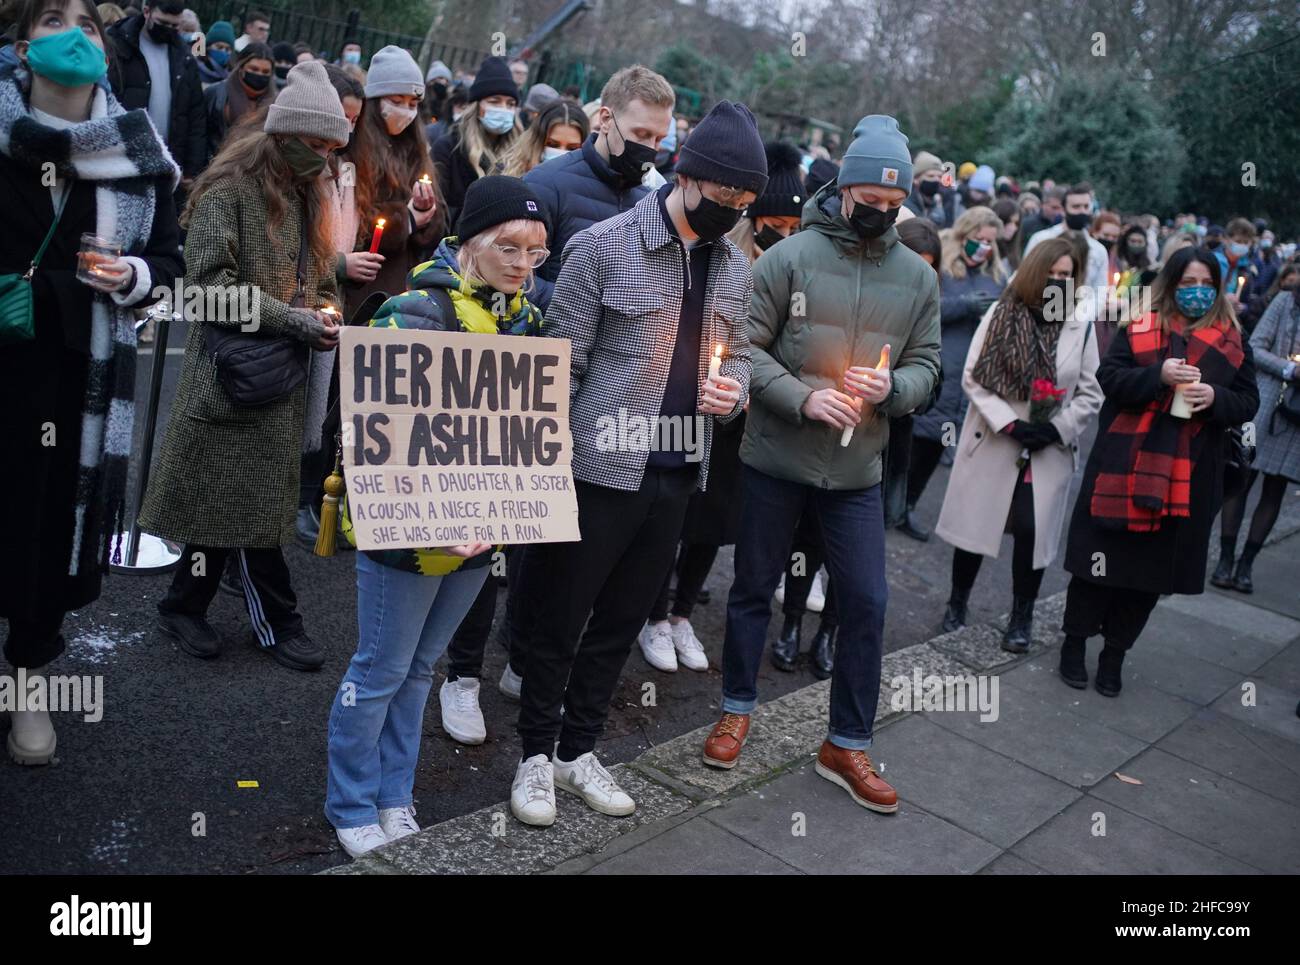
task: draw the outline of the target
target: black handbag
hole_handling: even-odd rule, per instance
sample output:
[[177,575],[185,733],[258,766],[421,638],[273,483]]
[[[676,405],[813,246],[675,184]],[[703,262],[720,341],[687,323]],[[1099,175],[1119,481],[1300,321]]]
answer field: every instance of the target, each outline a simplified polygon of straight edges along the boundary
[[[270,336],[204,323],[205,348],[215,363],[218,380],[234,405],[242,407],[259,407],[284,398],[306,382],[311,348],[305,343],[290,336]],[[297,263],[297,291],[290,304],[293,308],[305,306],[306,264],[309,248],[307,233],[307,213],[304,207],[302,232]]]
[[[1300,427],[1300,392],[1294,383],[1283,383],[1283,387],[1270,418],[1269,427],[1270,434],[1277,434],[1277,420],[1280,416],[1294,427]],[[1300,326],[1300,311],[1293,304],[1290,344],[1291,351],[1295,350],[1297,330]]]

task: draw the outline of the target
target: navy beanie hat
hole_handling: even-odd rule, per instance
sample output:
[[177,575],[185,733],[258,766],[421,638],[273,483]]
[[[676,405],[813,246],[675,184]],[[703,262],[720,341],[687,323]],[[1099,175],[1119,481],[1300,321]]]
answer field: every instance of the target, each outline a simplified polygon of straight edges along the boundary
[[675,171],[679,174],[761,194],[768,183],[767,159],[764,146],[753,115],[743,103],[724,101],[719,102],[693,130],[681,149]]
[[870,115],[863,118],[854,129],[854,137],[842,159],[837,181],[839,187],[865,184],[910,190],[913,177],[913,166],[907,138],[898,128],[897,119],[887,115]]

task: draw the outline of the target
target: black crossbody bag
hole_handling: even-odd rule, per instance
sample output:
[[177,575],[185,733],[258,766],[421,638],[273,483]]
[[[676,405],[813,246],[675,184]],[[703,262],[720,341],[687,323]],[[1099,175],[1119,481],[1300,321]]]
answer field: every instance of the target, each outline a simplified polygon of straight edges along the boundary
[[[304,342],[288,336],[271,336],[222,327],[204,322],[205,347],[215,364],[219,381],[234,405],[242,407],[259,407],[284,398],[306,382],[311,348]],[[297,266],[297,291],[290,305],[296,308],[305,306],[306,264],[309,251],[307,232],[307,212],[304,206]]]

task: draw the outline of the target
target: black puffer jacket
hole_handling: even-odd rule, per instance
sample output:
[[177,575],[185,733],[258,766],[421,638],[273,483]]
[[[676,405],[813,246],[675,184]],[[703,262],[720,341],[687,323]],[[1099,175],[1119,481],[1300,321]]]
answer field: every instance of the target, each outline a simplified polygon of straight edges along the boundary
[[[201,81],[196,61],[177,36],[168,49],[172,89],[167,146],[185,177],[192,178],[201,173],[207,162],[206,114]],[[140,36],[144,23],[143,15],[117,22],[107,31],[113,45],[110,72],[110,81],[115,95],[126,109],[148,109],[151,87],[148,65],[140,49]]]
[[595,134],[578,149],[542,164],[526,174],[523,180],[537,194],[548,209],[550,230],[547,243],[552,255],[537,271],[541,278],[553,281],[558,277],[564,246],[573,235],[595,223],[608,219],[633,207],[650,189],[640,185],[623,189],[619,177],[595,149]]

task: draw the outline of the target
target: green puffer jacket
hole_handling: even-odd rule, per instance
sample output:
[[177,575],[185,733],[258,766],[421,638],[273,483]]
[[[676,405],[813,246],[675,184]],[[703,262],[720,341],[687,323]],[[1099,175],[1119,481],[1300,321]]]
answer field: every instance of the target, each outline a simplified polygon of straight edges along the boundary
[[[770,248],[754,264],[754,289],[748,325],[753,357],[751,405],[741,450],[742,462],[770,476],[832,490],[860,490],[877,484],[882,476],[881,456],[888,437],[888,418],[907,414],[928,398],[940,374],[940,320],[938,276],[919,255],[899,243],[895,228],[864,244],[840,213],[838,191],[833,181],[805,203],[800,231]],[[890,344],[893,387],[890,397],[857,427],[847,448],[840,445],[841,429],[805,418],[800,409],[815,389],[840,386],[848,365],[876,366],[884,344]]]

